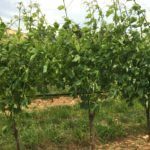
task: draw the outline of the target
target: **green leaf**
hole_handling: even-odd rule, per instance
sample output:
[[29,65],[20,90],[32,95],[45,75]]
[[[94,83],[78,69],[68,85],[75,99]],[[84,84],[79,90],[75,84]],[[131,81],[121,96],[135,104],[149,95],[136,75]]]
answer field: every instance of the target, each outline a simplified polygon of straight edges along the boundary
[[73,62],[79,62],[80,60],[80,56],[78,55],[76,55],[73,60]]
[[54,22],[54,26],[56,30],[57,29],[59,28],[59,24],[56,22]]
[[137,18],[135,17],[131,17],[130,19],[130,23],[133,23],[137,21]]
[[33,61],[37,54],[33,54],[32,56],[31,54],[30,61]]
[[46,63],[43,68],[43,73],[46,73],[48,68],[48,65]]
[[8,131],[8,126],[6,125],[2,127],[2,134],[4,134],[5,135]]
[[106,17],[109,17],[112,13],[113,15],[114,10],[113,9],[109,9],[106,13]]
[[63,5],[59,5],[61,6],[58,6],[58,10],[63,10],[65,7]]
[[92,14],[90,13],[88,14],[87,14],[86,18],[92,18]]
[[136,4],[133,5],[132,9],[136,11],[141,9],[141,6],[140,5],[136,3]]

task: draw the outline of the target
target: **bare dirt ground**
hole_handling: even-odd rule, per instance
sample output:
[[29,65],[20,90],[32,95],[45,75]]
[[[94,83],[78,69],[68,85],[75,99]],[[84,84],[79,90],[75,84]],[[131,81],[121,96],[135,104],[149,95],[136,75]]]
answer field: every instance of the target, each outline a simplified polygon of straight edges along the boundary
[[[106,144],[96,144],[94,149],[92,150],[150,150],[150,142],[146,141],[148,140],[144,138],[147,137],[143,135],[140,135],[136,136],[132,136],[119,140],[112,142],[110,142]],[[45,145],[40,145],[42,146],[37,149],[39,150],[43,150],[44,147],[44,150],[91,150],[90,146],[79,145],[75,145],[73,144],[60,146],[59,144],[59,146],[50,144],[51,143],[45,143]]]
[[49,99],[43,100],[45,99],[39,99],[33,100],[31,104],[29,105],[29,109],[43,109],[48,107],[57,106],[72,106],[80,102],[80,100],[76,98],[74,99],[70,97],[61,97],[57,98]]
[[124,139],[118,140],[117,141],[102,145],[97,148],[99,150],[150,150],[150,142],[148,142],[148,136],[146,135],[139,135],[137,136],[130,136]]
[[[94,149],[92,150],[150,150],[150,142],[147,141],[146,136],[142,135],[137,135],[139,136],[130,136],[126,138],[122,139],[112,142],[110,142],[106,144],[96,144]],[[50,144],[51,143],[45,143],[45,145],[40,145],[42,146],[37,149],[39,150],[43,150],[44,147],[44,150],[91,150],[90,146],[78,145],[71,144],[69,145],[64,145],[60,146],[59,144],[59,146]]]

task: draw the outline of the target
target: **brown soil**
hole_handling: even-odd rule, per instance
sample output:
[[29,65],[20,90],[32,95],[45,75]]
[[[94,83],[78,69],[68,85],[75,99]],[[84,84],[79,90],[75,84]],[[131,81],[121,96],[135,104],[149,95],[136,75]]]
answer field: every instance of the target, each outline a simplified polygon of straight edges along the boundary
[[[137,136],[131,136],[126,138],[119,141],[116,141],[105,144],[98,144],[94,146],[96,147],[92,150],[150,150],[150,142],[147,141],[147,139],[145,139],[145,136],[141,135]],[[47,150],[91,150],[90,146],[89,145],[88,143],[86,146],[82,145],[75,144],[61,145],[63,146],[59,145],[60,146],[47,142],[42,145],[41,145],[36,149],[40,150],[44,150],[42,149]]]
[[[95,144],[94,149],[92,150],[150,150],[150,142],[148,142],[144,135],[139,135],[137,136],[130,136],[126,138],[112,142],[110,142],[106,144]],[[72,144],[64,145],[57,145],[47,142],[46,142],[41,145],[39,145],[37,149],[40,150],[44,150],[42,149],[47,150],[91,150],[91,149],[88,143],[84,145],[73,144],[72,142]]]
[[150,150],[150,142],[148,142],[148,136],[146,135],[140,135],[136,136],[131,136],[126,138],[119,141],[117,141],[106,144],[103,145],[98,147],[98,150]]
[[39,99],[33,100],[31,104],[29,105],[29,109],[43,109],[48,107],[57,106],[72,106],[80,102],[81,101],[77,98],[73,99],[75,98],[67,97],[58,97],[60,98],[46,99]]

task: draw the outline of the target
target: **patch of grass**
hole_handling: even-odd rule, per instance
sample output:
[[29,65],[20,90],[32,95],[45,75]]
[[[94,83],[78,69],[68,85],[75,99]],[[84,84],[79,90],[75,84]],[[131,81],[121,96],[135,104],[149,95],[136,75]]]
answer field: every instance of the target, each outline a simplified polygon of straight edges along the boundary
[[[88,119],[87,110],[80,108],[80,105],[77,105],[73,107],[66,106],[58,107],[60,106],[55,107],[51,107],[46,109],[42,111],[24,112],[17,116],[17,123],[20,135],[21,143],[23,149],[29,149],[34,150],[38,149],[38,147],[44,143],[50,143],[54,144],[58,146],[61,145],[65,145],[69,144],[74,143],[81,145],[87,143],[89,138]],[[107,101],[102,104],[98,113],[95,119],[95,132],[97,139],[102,142],[106,142],[120,138],[124,137],[130,134],[134,134],[143,133],[145,129],[145,120],[144,111],[141,105],[137,103],[132,107],[130,107],[123,101],[115,100],[117,101]],[[1,114],[0,115],[0,148],[2,150],[10,150],[15,149],[15,145],[13,137],[11,133],[10,127],[6,132],[2,131],[3,127],[8,124],[8,120]]]
[[101,142],[105,142],[110,141],[117,139],[121,137],[124,137],[125,136],[125,132],[123,128],[121,128],[123,127],[119,125],[115,125],[109,126],[100,125],[96,127],[96,129],[98,136],[101,141]]

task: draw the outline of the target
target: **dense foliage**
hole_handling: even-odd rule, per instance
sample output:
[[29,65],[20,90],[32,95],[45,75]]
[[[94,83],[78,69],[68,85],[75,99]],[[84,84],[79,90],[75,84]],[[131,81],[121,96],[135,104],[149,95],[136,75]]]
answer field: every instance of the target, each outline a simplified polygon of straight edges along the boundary
[[[83,101],[87,106],[88,110],[89,120],[90,136],[92,141],[95,115],[101,103],[108,95],[113,93],[113,96],[120,95],[130,103],[134,100],[139,100],[146,109],[147,119],[147,124],[150,132],[150,40],[150,23],[146,20],[145,11],[137,4],[135,0],[128,1],[133,5],[129,8],[128,8],[118,0],[112,2],[106,12],[101,9],[97,0],[93,0],[92,2],[86,2],[87,10],[86,23],[82,26],[80,26],[67,17],[67,10],[64,5],[59,7],[60,10],[64,9],[66,16],[64,19],[64,23],[61,27],[57,22],[50,26],[46,21],[45,18],[40,9],[38,4],[31,3],[27,10],[20,2],[18,8],[19,12],[18,18],[18,29],[15,35],[10,35],[6,34],[6,25],[0,20],[0,76],[0,110],[4,112],[9,116],[13,123],[13,129],[15,138],[19,149],[19,140],[15,120],[15,116],[23,107],[28,105],[30,100],[38,93],[43,94],[51,92],[51,86],[55,86],[62,89],[66,89],[74,96],[80,96]],[[27,32],[26,34],[21,33],[21,25],[22,21]]]

